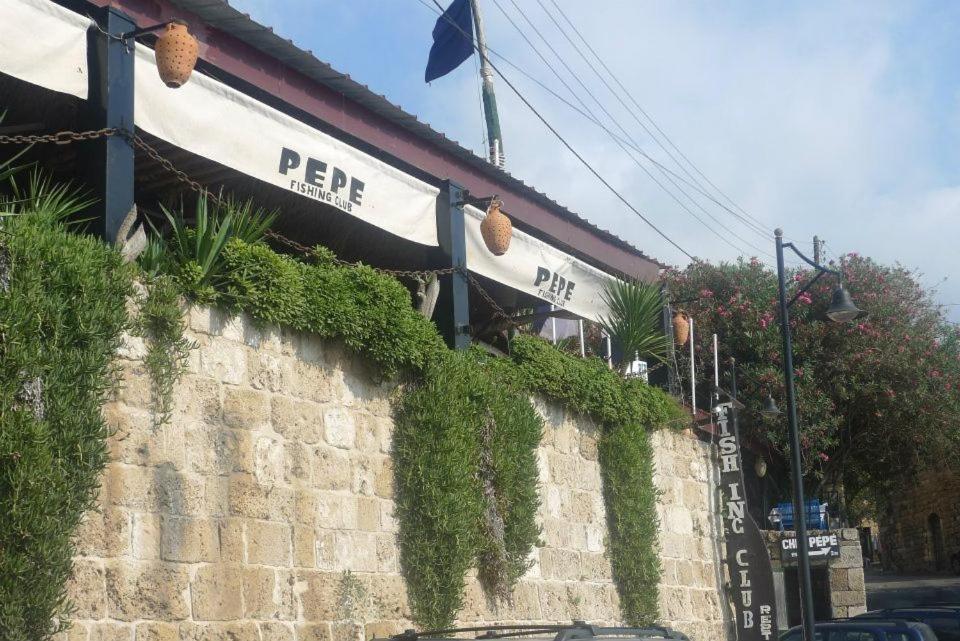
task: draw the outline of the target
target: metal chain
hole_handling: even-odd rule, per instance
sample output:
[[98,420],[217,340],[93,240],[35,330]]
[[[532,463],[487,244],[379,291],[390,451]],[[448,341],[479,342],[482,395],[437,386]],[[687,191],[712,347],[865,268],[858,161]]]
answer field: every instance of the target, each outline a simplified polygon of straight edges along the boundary
[[[223,200],[184,172],[176,167],[155,148],[148,143],[140,136],[124,128],[105,128],[80,132],[70,131],[63,131],[52,134],[36,135],[16,135],[12,136],[0,135],[0,144],[25,144],[52,143],[61,145],[119,135],[143,152],[191,190],[204,195],[218,204],[223,204]],[[494,299],[469,271],[462,267],[452,267],[424,270],[405,270],[370,267],[376,271],[393,276],[420,279],[432,276],[452,275],[459,272],[491,307],[495,315],[502,318],[514,326],[520,326]],[[284,236],[272,230],[268,230],[265,235],[283,245],[305,256],[313,256],[314,249]],[[339,265],[355,267],[362,264],[334,258],[334,262]]]
[[71,131],[61,131],[53,134],[33,135],[0,135],[0,144],[28,144],[51,143],[62,145],[69,144],[75,142],[97,139],[103,137],[109,137],[121,133],[120,128],[104,128],[97,130],[91,130],[79,132]]

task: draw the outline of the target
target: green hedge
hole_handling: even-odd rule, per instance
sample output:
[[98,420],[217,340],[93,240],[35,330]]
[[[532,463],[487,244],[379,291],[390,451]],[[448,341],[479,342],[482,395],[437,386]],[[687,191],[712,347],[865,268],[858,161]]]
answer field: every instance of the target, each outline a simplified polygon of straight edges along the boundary
[[601,359],[583,359],[561,352],[545,341],[529,336],[517,336],[510,344],[517,382],[532,392],[538,392],[598,421],[602,427],[598,447],[610,541],[609,552],[614,580],[618,590],[622,615],[629,625],[650,625],[658,619],[658,588],[661,569],[658,551],[658,519],[656,508],[658,492],[653,482],[654,462],[649,430],[665,427],[683,428],[689,424],[677,402],[666,393],[637,379],[624,379],[608,368]]
[[123,266],[119,254],[93,238],[67,233],[62,227],[41,223],[25,215],[7,219],[0,239],[7,262],[0,271],[0,357],[0,591],[0,637],[6,641],[35,641],[48,638],[71,609],[65,598],[65,582],[71,573],[73,549],[70,539],[84,512],[91,508],[105,462],[107,429],[101,416],[101,406],[114,380],[112,365],[122,332],[129,326],[125,299],[132,294],[130,270]]
[[[414,619],[425,628],[449,627],[462,605],[465,574],[477,564],[483,584],[492,597],[507,598],[515,582],[529,567],[527,559],[540,537],[536,517],[539,501],[536,451],[542,436],[542,420],[523,393],[497,381],[484,356],[471,352],[448,352],[425,370],[423,378],[409,386],[396,402],[393,452],[396,481],[396,512],[400,525],[401,566],[407,582]],[[503,520],[501,534],[490,523],[498,518]],[[485,495],[485,478],[494,495]]]
[[[224,274],[218,279],[214,303],[233,311],[246,311],[260,321],[286,325],[298,330],[341,341],[348,347],[377,364],[385,378],[401,373],[418,371],[446,349],[435,325],[412,308],[410,293],[398,280],[366,266],[346,266],[333,262],[331,253],[318,247],[315,263],[307,264],[277,253],[262,243],[251,244],[233,238],[224,249]],[[187,288],[184,293],[189,296],[206,295],[206,291],[195,292]]]

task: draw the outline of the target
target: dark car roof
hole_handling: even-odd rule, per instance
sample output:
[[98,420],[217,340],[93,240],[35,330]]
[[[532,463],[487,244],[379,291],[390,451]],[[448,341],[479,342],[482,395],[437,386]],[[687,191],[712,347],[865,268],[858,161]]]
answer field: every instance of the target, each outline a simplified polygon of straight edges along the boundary
[[555,625],[483,626],[419,632],[411,630],[389,637],[389,641],[415,641],[429,637],[430,641],[464,641],[469,638],[478,639],[507,639],[517,637],[534,641],[583,641],[595,639],[614,639],[628,640],[667,639],[681,641],[688,641],[688,637],[683,633],[664,627],[614,627],[594,626],[581,622],[576,622],[569,625]]
[[[921,622],[895,618],[885,619],[862,618],[864,619],[826,622],[814,624],[816,629],[825,631],[851,629],[872,629],[883,632],[889,629],[905,631],[909,629],[918,632],[921,638],[927,641],[937,641],[937,638],[931,627]],[[801,630],[801,626],[794,626],[781,635],[781,639]]]

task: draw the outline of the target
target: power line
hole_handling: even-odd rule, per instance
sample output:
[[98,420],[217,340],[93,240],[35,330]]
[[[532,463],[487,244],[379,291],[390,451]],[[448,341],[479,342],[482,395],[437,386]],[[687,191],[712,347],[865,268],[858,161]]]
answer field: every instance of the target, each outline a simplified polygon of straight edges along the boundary
[[[514,0],[510,0],[511,4],[577,83],[593,100],[604,114],[623,134],[632,144],[634,149],[639,148],[639,144],[608,109],[598,100],[536,25]],[[658,179],[613,136],[614,141],[649,178],[662,190],[667,194],[687,213],[722,241],[730,246],[739,254],[749,254],[750,252],[735,244],[726,236],[720,233],[695,213],[671,190]],[[540,59],[595,120],[600,120],[580,97],[566,82],[505,10],[498,0],[493,0],[498,8]],[[669,175],[661,170],[665,177],[681,194],[729,235],[769,258],[773,258],[773,255],[743,238],[710,213]]]
[[[544,4],[541,0],[537,0],[538,4],[560,33],[610,93],[644,130],[667,154],[693,181],[697,182],[695,178],[681,165],[659,141],[655,135],[643,123],[598,70]],[[709,198],[715,203],[725,210],[752,232],[765,239],[770,237],[770,231],[746,218],[725,206],[714,198]],[[722,226],[702,205],[688,194],[683,192],[686,197],[702,211],[718,224]],[[741,238],[742,242],[772,258],[772,254],[761,249]],[[629,137],[624,128],[618,124],[621,130]],[[724,227],[729,232],[735,235],[733,231]],[[593,99],[599,103],[598,98]],[[679,188],[672,179],[670,180]]]
[[[633,95],[613,72],[586,39],[570,18],[557,3],[556,0],[549,0],[608,74],[642,115],[647,119],[654,128],[673,150],[712,188],[745,216],[753,221],[769,235],[769,231],[764,224],[741,207],[706,176],[677,146],[649,114],[643,108]],[[640,120],[634,113],[630,111],[638,123],[688,176],[693,177],[663,144]],[[542,3],[538,0],[538,2],[544,10],[549,15]]]
[[[615,196],[658,234],[679,251],[692,260],[697,260],[694,256],[684,249],[651,221],[633,205],[590,164],[556,129],[529,101],[523,94],[495,64],[488,59],[491,67],[501,78],[504,82],[537,118],[578,160],[592,174]],[[453,20],[447,18],[448,23],[460,32],[466,38],[470,37]],[[445,15],[444,10],[437,0],[432,0],[441,13],[441,17]],[[426,0],[417,0],[426,6]],[[477,46],[473,43],[473,48],[479,52]],[[471,43],[474,41],[470,38]]]
[[[605,132],[610,138],[640,155],[661,171],[670,175],[723,209],[730,211],[728,207],[717,200],[698,183],[692,183],[686,178],[658,161],[633,142],[628,141],[611,130],[605,125],[591,112],[586,111],[587,107],[575,92],[561,78],[560,80],[584,107],[579,107],[539,79],[488,45],[487,53],[496,57],[517,72],[532,82],[573,111]],[[442,13],[424,0],[417,0],[435,15]]]

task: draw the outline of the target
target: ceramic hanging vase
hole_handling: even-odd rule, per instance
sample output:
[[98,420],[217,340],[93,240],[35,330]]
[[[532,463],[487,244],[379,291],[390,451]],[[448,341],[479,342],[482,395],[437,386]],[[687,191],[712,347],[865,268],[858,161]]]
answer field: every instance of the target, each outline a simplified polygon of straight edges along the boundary
[[155,50],[157,66],[161,79],[168,87],[178,88],[187,82],[195,66],[198,56],[198,41],[189,33],[186,23],[178,21],[168,23],[165,30],[157,40]]
[[689,337],[690,329],[690,324],[686,312],[678,311],[673,314],[673,326],[675,343],[677,346],[681,346],[685,345]]
[[505,254],[509,247],[512,235],[512,225],[510,220],[500,209],[502,203],[494,198],[480,226],[482,237],[489,251],[498,257]]

